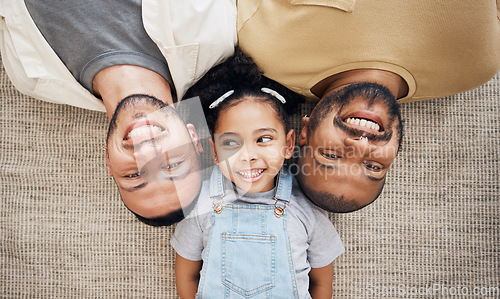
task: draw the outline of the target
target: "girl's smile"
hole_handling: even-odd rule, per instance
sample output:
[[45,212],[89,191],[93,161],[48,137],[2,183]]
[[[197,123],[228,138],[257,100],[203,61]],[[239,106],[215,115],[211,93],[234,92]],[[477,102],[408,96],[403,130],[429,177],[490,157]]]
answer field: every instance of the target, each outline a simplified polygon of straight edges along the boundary
[[240,176],[240,180],[244,181],[248,183],[253,183],[257,182],[264,177],[264,172],[267,170],[263,168],[259,168],[257,169],[241,170],[236,172],[236,174]]

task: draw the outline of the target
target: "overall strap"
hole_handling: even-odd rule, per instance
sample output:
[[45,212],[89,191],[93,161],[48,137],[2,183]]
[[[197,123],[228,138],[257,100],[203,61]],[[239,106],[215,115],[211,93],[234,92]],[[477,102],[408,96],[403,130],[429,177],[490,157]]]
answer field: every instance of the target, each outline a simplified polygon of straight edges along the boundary
[[287,204],[290,200],[291,193],[292,189],[292,185],[293,177],[287,168],[283,167],[282,167],[280,171],[278,176],[278,180],[276,186],[276,190],[275,199],[276,199],[287,202]]
[[213,202],[214,207],[214,211],[219,214],[222,210],[222,199],[225,195],[223,183],[224,181],[224,177],[218,165],[215,165],[211,174],[210,181],[210,186],[209,195]]
[[209,190],[210,195],[208,195],[212,198],[221,198],[225,195],[224,191],[223,182],[223,178],[224,178],[220,169],[217,165],[215,165],[211,174],[210,181],[210,192]]
[[293,177],[287,168],[282,167],[279,173],[278,178],[276,185],[276,192],[274,197],[276,201],[275,204],[275,213],[276,217],[281,217],[283,214],[287,204],[290,202],[292,187]]

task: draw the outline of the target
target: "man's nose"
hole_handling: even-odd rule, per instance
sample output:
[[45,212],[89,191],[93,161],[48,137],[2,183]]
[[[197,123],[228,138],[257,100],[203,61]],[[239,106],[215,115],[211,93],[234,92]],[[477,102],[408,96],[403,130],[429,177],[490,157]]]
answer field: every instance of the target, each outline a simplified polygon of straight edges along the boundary
[[366,154],[373,150],[375,146],[370,144],[368,139],[369,138],[361,136],[363,137],[357,137],[353,138],[349,137],[345,138],[344,142],[346,146],[351,147],[356,150],[356,152],[362,155]]
[[163,149],[161,145],[156,143],[149,143],[141,146],[137,149],[135,150],[134,154],[138,168],[140,169],[149,162],[153,160],[157,160],[160,159],[165,160],[166,158],[163,152]]

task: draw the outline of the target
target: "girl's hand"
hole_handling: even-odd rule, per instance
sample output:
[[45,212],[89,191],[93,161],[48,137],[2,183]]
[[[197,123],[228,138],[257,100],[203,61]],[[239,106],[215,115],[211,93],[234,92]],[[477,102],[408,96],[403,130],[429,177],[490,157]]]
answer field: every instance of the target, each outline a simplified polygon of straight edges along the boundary
[[200,273],[202,266],[202,261],[193,261],[186,259],[182,257],[176,253],[175,267],[176,285],[177,291],[181,299],[193,298],[194,299],[197,292],[200,277]]

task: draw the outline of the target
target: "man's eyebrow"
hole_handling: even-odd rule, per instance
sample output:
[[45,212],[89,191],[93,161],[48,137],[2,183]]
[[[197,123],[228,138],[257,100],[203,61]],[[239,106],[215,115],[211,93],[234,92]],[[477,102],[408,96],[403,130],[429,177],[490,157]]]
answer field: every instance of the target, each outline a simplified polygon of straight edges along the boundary
[[321,167],[329,169],[336,169],[338,168],[337,165],[334,165],[324,164],[320,162],[315,158],[317,157],[313,157],[313,159],[315,162],[316,163]]
[[383,176],[379,178],[371,176],[372,175],[366,175],[367,178],[372,181],[379,182],[385,179],[386,178],[386,174],[383,175]]
[[129,187],[123,187],[122,185],[122,189],[128,192],[134,192],[143,188],[148,184],[148,182],[144,182],[140,184],[135,186]]

